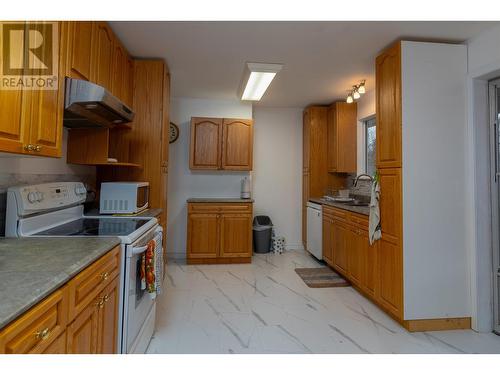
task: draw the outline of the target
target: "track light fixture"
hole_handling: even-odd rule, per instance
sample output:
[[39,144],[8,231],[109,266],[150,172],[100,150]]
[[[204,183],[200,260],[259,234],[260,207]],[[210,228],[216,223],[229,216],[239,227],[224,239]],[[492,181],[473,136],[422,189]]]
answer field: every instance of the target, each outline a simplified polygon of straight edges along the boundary
[[359,85],[354,85],[352,89],[353,90],[350,90],[346,100],[347,103],[353,103],[353,101],[358,99],[362,96],[360,95],[366,93],[366,91],[365,84],[366,80],[362,80]]

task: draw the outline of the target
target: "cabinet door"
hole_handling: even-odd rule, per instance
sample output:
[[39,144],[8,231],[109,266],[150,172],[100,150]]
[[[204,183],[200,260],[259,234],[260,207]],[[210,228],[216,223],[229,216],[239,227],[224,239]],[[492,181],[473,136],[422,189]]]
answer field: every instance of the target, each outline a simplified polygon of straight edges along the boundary
[[333,224],[332,220],[328,217],[323,216],[322,235],[322,242],[323,252],[322,250],[323,259],[328,265],[333,265],[333,256],[334,240],[333,233],[334,235]]
[[353,228],[346,231],[347,238],[346,243],[348,250],[348,261],[349,275],[352,282],[357,285],[361,287],[364,282],[364,272],[365,274],[364,265],[364,257],[363,248],[364,246],[363,239],[360,235],[359,229]]
[[402,267],[402,256],[399,244],[392,243],[386,240],[382,237],[378,245],[378,261],[379,265],[378,269],[379,281],[380,287],[378,291],[378,299],[381,304],[394,315],[402,319],[403,317],[403,290]]
[[[125,78],[124,97],[123,99],[127,105],[132,108],[134,107],[133,102],[134,79],[134,61],[131,56],[127,54],[125,62],[125,70],[124,74]],[[169,100],[169,95],[168,98]]]
[[22,116],[22,104],[23,90],[0,90],[0,103],[2,103],[2,110],[0,110],[0,151],[18,153],[24,153],[24,146],[28,144],[29,140],[29,128],[26,128],[21,120]]
[[70,77],[90,81],[92,77],[92,36],[93,22],[87,21],[80,21],[76,22],[70,22],[68,26],[69,26],[68,66],[67,73]]
[[302,182],[302,196],[303,194],[302,201],[302,241],[305,248],[307,248],[306,243],[307,245],[307,203],[309,199],[309,175],[308,171],[303,173]]
[[42,353],[43,354],[66,354],[66,332],[64,332],[49,345]]
[[348,231],[343,224],[335,220],[334,219],[332,229],[333,227],[333,239],[334,243],[333,250],[333,258],[334,266],[346,275],[348,274],[348,260],[347,243]]
[[222,161],[222,169],[231,170],[252,170],[253,154],[253,120],[231,119],[223,119],[223,124]]
[[360,253],[362,257],[363,263],[363,271],[362,286],[365,292],[369,295],[373,297],[375,296],[375,291],[377,287],[376,283],[377,277],[377,261],[378,241],[371,245],[369,243],[368,231],[360,230],[358,235],[359,241],[359,245],[361,249]]
[[252,214],[222,214],[220,221],[220,257],[252,257]]
[[98,306],[97,353],[104,354],[113,354],[117,352],[118,317],[119,295],[118,286],[119,288],[119,278],[117,277],[102,291],[102,303]]
[[114,37],[113,44],[112,69],[111,90],[112,94],[120,99],[124,101],[126,89],[127,81],[126,71],[127,69],[126,65],[127,63],[127,53],[119,41]]
[[93,74],[92,81],[104,87],[108,90],[111,90],[112,72],[111,74],[113,51],[113,47],[114,35],[106,22],[93,22],[93,34],[92,39],[93,49],[92,66]]
[[219,215],[214,213],[209,213],[205,214],[189,214],[188,217],[187,240],[187,258],[216,258],[219,251]]
[[220,169],[221,161],[222,120],[219,118],[191,118],[190,161],[190,169]]
[[383,237],[396,243],[400,241],[402,237],[402,184],[401,169],[398,168],[379,169],[380,197],[380,212],[382,235]]
[[380,55],[376,59],[376,109],[377,125],[376,130],[377,134],[376,139],[377,168],[394,167],[401,167],[401,128],[402,124],[401,105],[401,64],[400,41],[392,47]]
[[331,105],[328,109],[327,122],[328,146],[327,156],[328,166],[328,172],[337,172],[338,164],[337,166],[338,158],[338,145],[337,122],[337,113],[335,105]]
[[170,75],[166,67],[164,70],[163,83],[163,92],[162,115],[162,131],[161,154],[161,167],[168,168],[169,147],[170,137],[170,79]]
[[309,172],[310,156],[310,109],[306,109],[303,114],[303,169],[304,173]]
[[67,353],[72,354],[97,354],[98,325],[98,311],[96,305],[97,301],[95,300],[90,303],[86,307],[67,328]]
[[[59,74],[58,84],[57,90],[26,90],[23,96],[23,121],[25,129],[30,129],[29,143],[35,147],[34,155],[57,157],[61,157],[61,150],[63,126],[64,84],[63,74]],[[59,69],[63,73],[65,60],[63,51],[66,42],[61,39],[62,34],[61,27],[59,27]]]
[[337,151],[337,160],[336,171],[344,173],[356,173],[357,169],[357,103],[335,102],[336,110],[337,138],[336,137],[337,143],[336,147]]

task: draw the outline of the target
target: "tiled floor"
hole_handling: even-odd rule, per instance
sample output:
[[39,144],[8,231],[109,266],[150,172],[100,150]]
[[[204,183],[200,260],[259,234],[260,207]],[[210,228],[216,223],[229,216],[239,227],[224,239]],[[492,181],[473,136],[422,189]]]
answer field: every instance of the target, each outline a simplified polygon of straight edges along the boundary
[[500,353],[500,337],[493,334],[479,334],[470,330],[426,333],[408,333],[373,304],[350,287],[315,289],[308,288],[293,270],[297,267],[321,266],[307,254],[300,251],[290,251],[280,255],[255,255],[251,265],[216,265],[188,266],[179,262],[169,262],[165,291],[158,301],[156,332],[148,348],[148,353]]

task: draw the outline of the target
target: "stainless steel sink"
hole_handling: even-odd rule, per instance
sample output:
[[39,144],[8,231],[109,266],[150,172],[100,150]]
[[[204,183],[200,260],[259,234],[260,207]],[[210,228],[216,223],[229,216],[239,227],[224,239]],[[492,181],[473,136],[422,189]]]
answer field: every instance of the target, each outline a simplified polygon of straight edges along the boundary
[[358,200],[354,200],[350,202],[346,202],[345,204],[351,206],[367,207],[371,204],[368,202]]

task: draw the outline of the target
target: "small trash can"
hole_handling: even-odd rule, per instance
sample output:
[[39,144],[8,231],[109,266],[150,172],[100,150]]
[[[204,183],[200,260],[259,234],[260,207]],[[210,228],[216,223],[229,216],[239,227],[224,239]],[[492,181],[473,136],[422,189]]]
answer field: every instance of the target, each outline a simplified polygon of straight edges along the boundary
[[267,253],[271,250],[272,240],[271,242],[273,224],[270,217],[261,215],[263,216],[256,216],[253,221],[253,238],[254,252],[259,253]]

